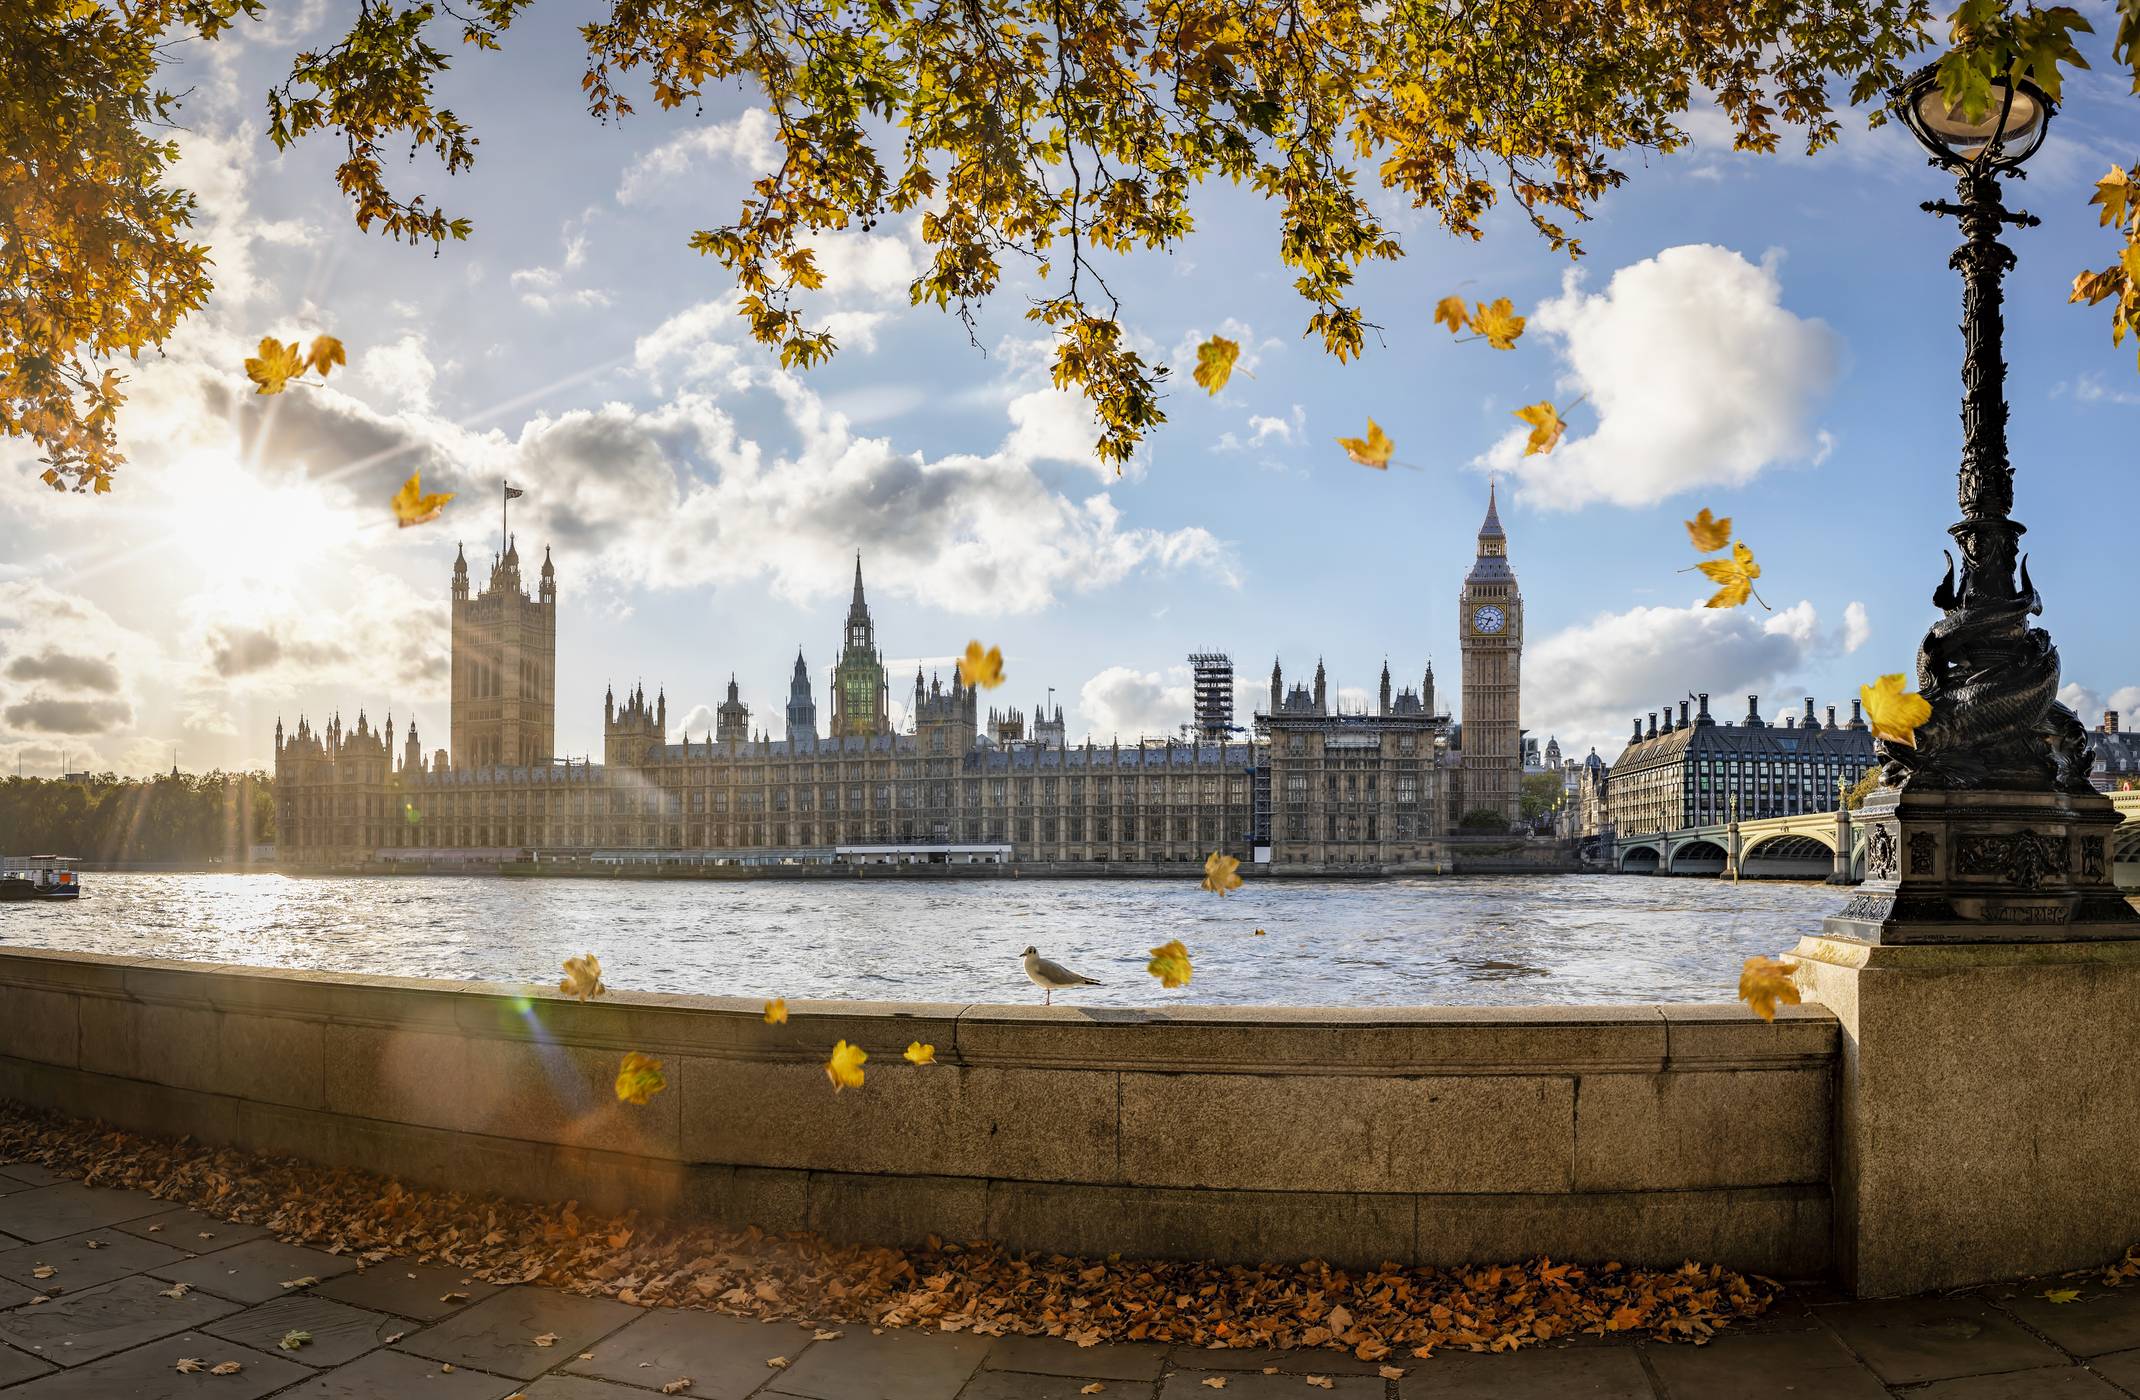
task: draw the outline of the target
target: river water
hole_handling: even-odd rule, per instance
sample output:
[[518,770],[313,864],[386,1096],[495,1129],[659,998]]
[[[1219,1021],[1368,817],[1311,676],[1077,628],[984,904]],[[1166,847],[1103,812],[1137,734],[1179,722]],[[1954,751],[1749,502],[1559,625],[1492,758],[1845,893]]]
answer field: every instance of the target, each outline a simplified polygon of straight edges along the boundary
[[[944,883],[624,882],[484,877],[291,878],[276,874],[90,874],[77,904],[0,903],[0,945],[368,974],[554,984],[565,956],[595,952],[613,989],[768,997],[1037,1004],[1019,958],[1026,945],[1104,984],[1058,995],[1080,1005],[1509,1005],[1730,1001],[1745,958],[1787,950],[1843,903],[1843,891],[1816,884],[1599,875],[1476,877],[1366,883],[1252,882],[1222,900],[1187,881],[1032,880]],[[1144,970],[1149,947],[1180,937],[1196,969],[1190,985],[1169,992]]]

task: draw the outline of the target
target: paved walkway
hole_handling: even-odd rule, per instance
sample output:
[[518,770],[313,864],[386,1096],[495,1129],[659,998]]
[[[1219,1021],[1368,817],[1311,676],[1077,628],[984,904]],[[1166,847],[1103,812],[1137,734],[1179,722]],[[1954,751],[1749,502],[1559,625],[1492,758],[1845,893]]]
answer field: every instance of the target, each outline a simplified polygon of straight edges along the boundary
[[[375,1265],[277,1242],[259,1227],[229,1224],[134,1191],[86,1188],[33,1165],[0,1166],[0,1392],[6,1400],[142,1400],[202,1396],[226,1400],[646,1400],[687,1376],[693,1384],[671,1393],[725,1400],[1055,1400],[1091,1394],[1118,1400],[1302,1400],[1317,1394],[1385,1400],[1883,1400],[2101,1400],[2140,1395],[2140,1290],[2083,1289],[2075,1304],[2048,1304],[2043,1283],[1985,1288],[1961,1296],[1858,1303],[1798,1295],[1704,1347],[1581,1339],[1568,1345],[1410,1361],[1399,1380],[1335,1351],[1217,1351],[1144,1344],[1080,1347],[1060,1340],[768,1323],[478,1282],[447,1268],[387,1260]],[[292,1331],[311,1334],[295,1351],[277,1345]]]

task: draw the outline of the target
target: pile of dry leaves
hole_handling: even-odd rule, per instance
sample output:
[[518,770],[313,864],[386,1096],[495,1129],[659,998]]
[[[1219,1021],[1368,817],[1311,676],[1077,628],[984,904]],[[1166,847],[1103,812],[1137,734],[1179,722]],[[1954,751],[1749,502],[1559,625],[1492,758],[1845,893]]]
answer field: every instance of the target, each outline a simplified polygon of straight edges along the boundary
[[815,1235],[668,1227],[636,1218],[582,1215],[573,1203],[545,1205],[424,1190],[359,1172],[117,1131],[101,1124],[0,1104],[0,1160],[31,1160],[94,1185],[135,1188],[236,1221],[265,1225],[284,1240],[377,1261],[393,1255],[441,1261],[496,1283],[535,1283],[645,1306],[689,1306],[744,1316],[1067,1337],[1083,1345],[1122,1340],[1151,1340],[1219,1347],[1332,1347],[1369,1361],[1400,1354],[1427,1358],[1437,1347],[1496,1352],[1571,1334],[1625,1332],[1699,1344],[1734,1320],[1758,1316],[1782,1289],[1774,1281],[1690,1263],[1675,1271],[1533,1263],[1442,1270],[1385,1265],[1355,1274],[1316,1262],[1258,1267],[1011,1254],[984,1240],[904,1250],[835,1244]]

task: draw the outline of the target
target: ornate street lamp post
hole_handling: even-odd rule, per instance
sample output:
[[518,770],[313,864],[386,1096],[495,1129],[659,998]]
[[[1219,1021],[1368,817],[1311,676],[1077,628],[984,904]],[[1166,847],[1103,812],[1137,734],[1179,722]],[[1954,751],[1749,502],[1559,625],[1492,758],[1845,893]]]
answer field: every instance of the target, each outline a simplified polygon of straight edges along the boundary
[[2025,527],[2010,518],[2014,475],[2007,456],[2000,280],[2016,258],[1998,239],[2004,225],[2035,226],[2037,218],[2002,207],[1998,179],[2013,176],[2042,143],[2055,105],[2027,80],[1995,84],[1990,108],[1975,122],[1945,102],[1930,66],[1891,91],[1892,107],[1940,167],[1958,176],[1958,198],[1921,207],[1959,220],[1966,239],[1949,260],[1964,278],[1963,448],[1959,477],[1961,520],[1950,529],[1962,559],[1958,578],[1953,557],[1932,601],[1945,613],[1920,643],[1916,686],[1933,710],[1910,746],[1879,740],[1883,786],[1859,809],[1867,843],[1866,882],[1823,933],[1873,943],[2057,941],[2140,937],[2140,917],[2111,884],[2107,834],[2122,818],[2088,781],[2094,750],[2076,716],[2056,700],[2060,660],[2046,632],[2028,625],[2042,605],[2017,546]]

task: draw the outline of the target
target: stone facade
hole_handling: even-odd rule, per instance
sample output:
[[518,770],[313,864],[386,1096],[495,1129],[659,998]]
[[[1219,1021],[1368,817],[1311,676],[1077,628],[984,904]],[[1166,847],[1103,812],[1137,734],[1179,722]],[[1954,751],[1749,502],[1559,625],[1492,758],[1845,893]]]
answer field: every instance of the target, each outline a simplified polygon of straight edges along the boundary
[[1660,726],[1657,712],[1651,712],[1647,733],[1637,718],[1632,738],[1605,780],[1605,821],[1621,838],[1727,821],[1733,816],[1731,798],[1738,798],[1736,816],[1743,820],[1836,810],[1839,782],[1854,785],[1875,762],[1871,734],[1854,701],[1851,721],[1838,725],[1833,706],[1824,725],[1815,715],[1813,699],[1806,699],[1804,716],[1787,717],[1780,725],[1761,719],[1757,696],[1750,696],[1747,717],[1738,723],[1718,723],[1710,716],[1706,692],[1694,702],[1699,711],[1690,717],[1689,702],[1680,702],[1676,725],[1668,702]]
[[555,754],[556,592],[554,569],[546,549],[537,596],[531,599],[523,588],[516,543],[508,537],[504,554],[495,560],[487,586],[471,599],[465,552],[456,559],[451,588],[452,661],[450,743],[455,763],[522,766],[549,762]]
[[1313,689],[1298,685],[1284,693],[1282,668],[1274,662],[1269,710],[1256,714],[1256,732],[1266,741],[1263,809],[1274,867],[1364,868],[1432,867],[1441,860],[1438,814],[1443,810],[1442,770],[1436,748],[1449,719],[1433,712],[1434,684],[1430,667],[1418,694],[1408,689],[1394,695],[1387,665],[1382,672],[1378,708],[1374,714],[1332,712],[1325,673],[1319,661]]
[[1520,668],[1523,633],[1523,599],[1507,558],[1507,542],[1491,489],[1489,508],[1478,534],[1478,554],[1458,596],[1458,621],[1462,661],[1462,732],[1458,790],[1453,794],[1456,820],[1473,811],[1493,812],[1513,826],[1522,817]]

